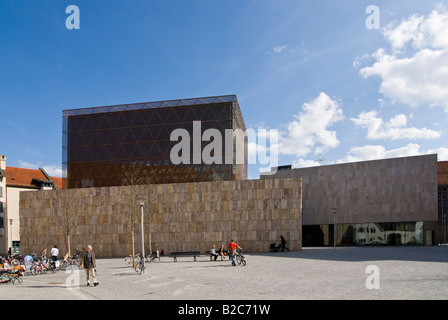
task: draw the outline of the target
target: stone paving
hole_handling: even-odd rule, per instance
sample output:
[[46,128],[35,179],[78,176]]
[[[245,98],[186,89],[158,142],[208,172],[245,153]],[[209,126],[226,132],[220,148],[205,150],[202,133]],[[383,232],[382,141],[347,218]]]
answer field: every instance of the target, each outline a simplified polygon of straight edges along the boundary
[[85,282],[84,270],[67,272],[62,271],[36,276],[24,276],[22,284],[15,285],[7,284],[0,284],[0,299],[20,299],[105,300],[115,299],[124,300],[299,300],[327,300],[332,299],[376,300],[403,299],[444,300],[448,298],[448,247],[339,247],[335,248],[305,248],[301,251],[258,254],[246,254],[247,266],[231,266],[229,261],[210,261],[208,256],[201,256],[196,263],[189,257],[178,258],[178,262],[173,262],[172,258],[162,257],[160,262],[151,263],[146,274],[138,275],[124,263],[124,259],[97,259],[97,268],[100,285],[96,287],[86,287]]

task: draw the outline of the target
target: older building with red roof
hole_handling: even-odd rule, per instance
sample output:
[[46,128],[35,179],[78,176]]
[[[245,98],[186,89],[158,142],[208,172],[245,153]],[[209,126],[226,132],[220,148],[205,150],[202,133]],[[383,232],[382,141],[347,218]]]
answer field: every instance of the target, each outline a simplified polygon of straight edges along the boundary
[[12,167],[6,166],[6,155],[0,155],[0,254],[5,253],[12,247],[14,252],[20,251],[20,238],[19,199],[20,192],[25,191],[34,191],[59,189],[63,189],[63,178],[52,177],[47,174],[44,169],[32,169]]

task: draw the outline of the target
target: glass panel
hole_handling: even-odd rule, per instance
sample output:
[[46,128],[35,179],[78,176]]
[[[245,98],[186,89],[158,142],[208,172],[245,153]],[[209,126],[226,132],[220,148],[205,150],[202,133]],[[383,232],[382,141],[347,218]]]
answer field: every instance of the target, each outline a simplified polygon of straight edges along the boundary
[[[337,245],[340,246],[361,245],[359,246],[368,245],[372,246],[385,245],[389,246],[416,245],[424,245],[424,222],[418,222],[384,223],[343,224],[337,224]],[[312,226],[302,226],[303,238],[303,246],[333,246],[333,225],[316,225]]]
[[[223,139],[221,144],[223,153],[225,150],[224,129],[232,127],[232,103],[220,102],[216,104],[209,104],[213,101],[226,101],[214,98],[210,100],[197,99],[185,100],[179,104],[185,106],[174,108],[170,106],[178,106],[180,101],[148,103],[144,105],[142,110],[133,110],[133,106],[125,105],[92,109],[91,113],[78,111],[64,112],[64,130],[68,130],[63,143],[64,165],[67,169],[68,183],[69,187],[105,186],[121,184],[123,172],[116,169],[124,163],[142,162],[152,164],[147,170],[147,174],[152,183],[164,183],[219,180],[229,180],[237,178],[244,178],[247,174],[247,166],[240,166],[238,170],[233,170],[233,165],[207,165],[203,164],[191,166],[185,165],[173,167],[169,157],[171,149],[177,142],[170,142],[171,131],[184,127],[192,138],[193,130],[192,122],[202,120],[202,132],[209,128],[214,128],[221,132]],[[201,142],[202,147],[210,145],[209,141]],[[98,110],[104,110],[110,113],[93,113]],[[188,105],[192,103],[200,103],[200,105]]]

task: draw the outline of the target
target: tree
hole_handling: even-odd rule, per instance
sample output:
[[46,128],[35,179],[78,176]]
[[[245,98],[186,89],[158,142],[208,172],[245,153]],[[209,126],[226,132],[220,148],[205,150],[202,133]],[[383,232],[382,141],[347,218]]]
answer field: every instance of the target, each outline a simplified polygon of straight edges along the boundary
[[62,226],[67,242],[67,250],[70,257],[71,253],[70,244],[70,238],[71,232],[75,224],[76,213],[75,198],[72,197],[74,189],[69,189],[65,191],[65,196],[61,196],[60,192],[58,192],[59,196],[59,207],[56,202],[56,199],[52,198],[53,204],[53,210],[58,207],[61,211],[61,215],[57,215],[59,219],[59,225]]
[[149,251],[152,255],[152,239],[151,235],[152,231],[152,225],[154,221],[158,218],[159,214],[158,210],[156,210],[156,206],[158,203],[158,196],[157,192],[151,192],[150,190],[146,190],[148,191],[142,194],[142,199],[144,202],[144,221],[146,228],[146,233],[148,234],[149,242]]
[[156,212],[154,209],[157,202],[157,194],[149,192],[148,188],[145,187],[151,182],[147,173],[147,168],[150,164],[140,163],[132,163],[127,165],[123,165],[123,176],[122,183],[123,187],[122,198],[122,203],[127,219],[127,224],[131,233],[132,249],[132,257],[135,257],[135,228],[137,223],[139,222],[141,213],[140,202],[144,200],[144,223],[146,220],[146,229],[149,233],[150,245],[150,251],[152,250],[151,245],[151,224],[157,216]]

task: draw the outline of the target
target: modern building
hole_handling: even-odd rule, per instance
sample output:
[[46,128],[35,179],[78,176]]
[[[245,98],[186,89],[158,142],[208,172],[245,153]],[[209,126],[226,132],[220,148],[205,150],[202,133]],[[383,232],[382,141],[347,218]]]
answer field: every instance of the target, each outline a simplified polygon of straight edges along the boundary
[[[436,155],[430,155],[348,163],[305,168],[289,169],[285,166],[275,172],[261,176],[262,179],[279,178],[302,178],[302,200],[303,246],[334,245],[335,239],[337,245],[434,245],[439,241],[437,233],[438,215],[438,167],[440,172],[447,169],[446,164],[438,164]],[[441,182],[447,182],[446,177],[442,181],[439,173],[439,196],[447,188],[440,187]],[[439,197],[439,222],[441,202],[445,198]]]
[[447,222],[448,206],[447,202],[448,186],[448,161],[438,162],[438,239],[438,243],[448,243],[448,231]]
[[[211,181],[243,180],[247,178],[247,140],[243,137],[242,142],[237,133],[246,131],[245,125],[237,99],[234,95],[183,99],[67,110],[63,110],[63,167],[69,188],[116,186],[132,184],[127,177],[137,171],[143,184],[173,183]],[[214,161],[204,161],[204,156]],[[183,146],[180,151],[179,145]]]
[[5,254],[11,246],[13,252],[20,252],[20,229],[19,200],[20,192],[27,191],[62,189],[62,178],[54,177],[49,176],[42,168],[38,170],[32,169],[9,167],[6,166],[7,157],[4,155],[0,155],[0,254]]

